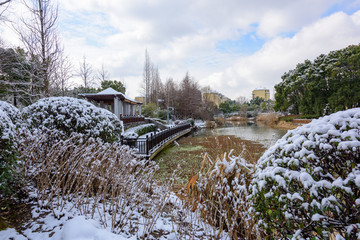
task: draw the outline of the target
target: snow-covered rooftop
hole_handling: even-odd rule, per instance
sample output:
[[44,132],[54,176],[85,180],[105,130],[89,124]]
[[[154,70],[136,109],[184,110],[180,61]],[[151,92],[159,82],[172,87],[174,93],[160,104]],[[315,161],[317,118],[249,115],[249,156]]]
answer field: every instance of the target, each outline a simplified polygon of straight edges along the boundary
[[120,94],[124,95],[122,93],[117,91],[110,87],[98,93],[95,94],[100,95],[115,95]]
[[268,88],[262,87],[257,87],[259,88],[255,88],[254,91],[257,90],[270,90]]
[[114,96],[120,97],[120,99],[124,99],[134,104],[143,104],[130,98],[124,94],[113,89],[113,88],[110,87],[106,89],[97,93],[90,93],[78,94],[81,96],[92,99],[100,99],[102,96],[106,98],[106,100],[109,100],[114,98]]

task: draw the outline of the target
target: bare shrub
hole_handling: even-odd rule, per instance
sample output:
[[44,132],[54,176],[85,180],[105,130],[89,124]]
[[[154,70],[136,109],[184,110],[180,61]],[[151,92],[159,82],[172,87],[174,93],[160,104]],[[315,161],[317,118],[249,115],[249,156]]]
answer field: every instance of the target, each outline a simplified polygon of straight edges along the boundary
[[61,212],[70,201],[73,207],[79,210],[82,215],[99,219],[104,226],[110,228],[114,232],[118,233],[133,220],[134,210],[140,213],[147,219],[144,225],[144,235],[150,232],[169,196],[168,186],[163,186],[161,194],[154,196],[154,189],[155,185],[153,179],[157,166],[154,162],[137,159],[133,156],[131,149],[118,143],[107,143],[100,139],[89,138],[81,134],[74,134],[69,138],[65,140],[60,139],[57,132],[53,131],[28,138],[22,145],[21,153],[25,160],[25,174],[27,178],[35,183],[38,201],[43,207],[50,208],[58,219],[62,217]]
[[247,122],[248,120],[248,118],[247,117],[237,116],[232,116],[228,118],[226,118],[226,121],[230,121],[241,122]]
[[279,121],[279,115],[275,113],[268,113],[266,114],[261,114],[257,116],[256,121],[260,122],[268,126],[274,127]]
[[203,218],[211,225],[219,228],[219,234],[224,230],[228,231],[232,239],[257,239],[260,234],[255,225],[255,220],[249,215],[248,210],[252,204],[247,200],[248,192],[248,187],[251,181],[254,169],[254,165],[246,162],[241,156],[245,154],[246,150],[244,149],[242,154],[238,157],[232,155],[232,150],[228,155],[225,153],[214,161],[206,154],[203,159],[202,166],[199,174],[192,176],[189,181],[187,188],[189,195],[189,199],[193,211],[198,210]]
[[216,124],[216,127],[220,127],[224,125],[225,125],[225,119],[222,117],[218,117],[214,119]]
[[214,121],[206,121],[205,126],[207,128],[215,128],[216,125]]

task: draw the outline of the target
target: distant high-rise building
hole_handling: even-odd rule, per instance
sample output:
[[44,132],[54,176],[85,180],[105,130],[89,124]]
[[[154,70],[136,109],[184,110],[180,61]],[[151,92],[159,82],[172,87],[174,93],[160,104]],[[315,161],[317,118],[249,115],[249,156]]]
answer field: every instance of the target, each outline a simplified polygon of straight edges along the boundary
[[137,96],[136,98],[135,96],[135,101],[137,101],[145,104],[145,97],[143,96]]
[[262,88],[258,88],[252,91],[252,97],[253,99],[257,97],[261,98],[265,100],[269,100],[270,98],[270,90],[268,89]]

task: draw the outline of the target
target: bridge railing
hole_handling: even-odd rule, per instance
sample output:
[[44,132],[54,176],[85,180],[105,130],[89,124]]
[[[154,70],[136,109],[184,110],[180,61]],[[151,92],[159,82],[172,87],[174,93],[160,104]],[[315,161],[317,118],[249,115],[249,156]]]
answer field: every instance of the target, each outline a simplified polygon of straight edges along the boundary
[[136,148],[138,148],[138,154],[149,156],[152,150],[163,145],[164,144],[171,138],[181,132],[192,127],[190,123],[185,123],[165,130],[160,132],[156,134],[147,135],[146,138],[142,139],[138,139],[136,143]]

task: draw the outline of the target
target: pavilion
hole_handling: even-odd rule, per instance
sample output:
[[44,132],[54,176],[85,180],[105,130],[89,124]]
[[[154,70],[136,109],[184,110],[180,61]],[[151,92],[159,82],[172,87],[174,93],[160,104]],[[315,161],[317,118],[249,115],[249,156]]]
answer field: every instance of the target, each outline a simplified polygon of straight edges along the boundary
[[120,120],[124,116],[136,116],[141,115],[141,107],[142,103],[131,99],[124,94],[115,90],[111,88],[108,88],[98,93],[90,93],[78,94],[97,106],[104,108],[113,112]]

